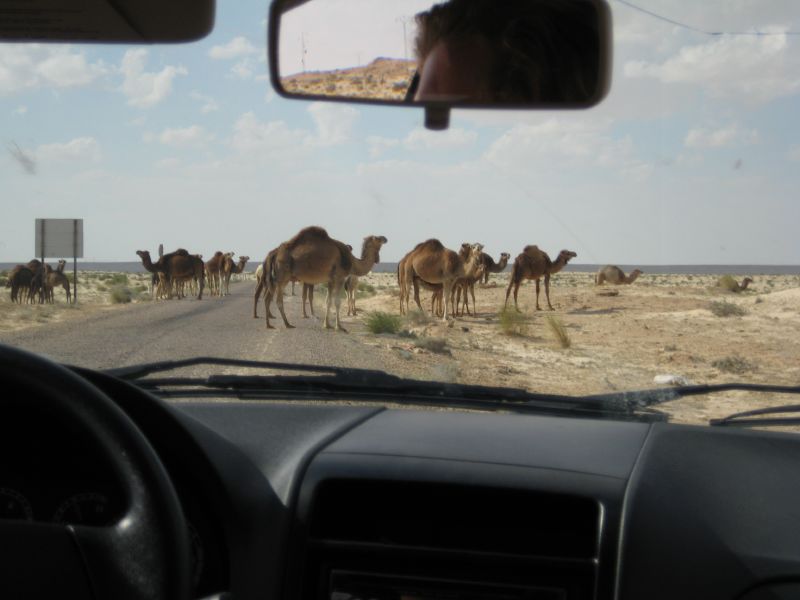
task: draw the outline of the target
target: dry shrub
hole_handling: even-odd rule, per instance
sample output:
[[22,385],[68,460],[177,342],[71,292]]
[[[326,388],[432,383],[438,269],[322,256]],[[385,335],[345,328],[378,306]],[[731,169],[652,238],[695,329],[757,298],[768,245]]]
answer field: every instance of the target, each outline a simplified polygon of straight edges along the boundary
[[121,285],[117,285],[112,288],[110,292],[110,299],[113,304],[124,303],[129,303],[132,301],[133,295],[132,291],[128,287]]
[[571,345],[571,340],[566,328],[561,320],[554,316],[548,315],[545,319],[549,329],[562,348],[569,348]]
[[757,370],[756,365],[745,359],[737,356],[729,356],[712,362],[712,366],[717,369],[724,372],[737,374],[741,374]]
[[719,317],[742,316],[747,315],[747,310],[737,304],[725,301],[715,301],[710,303],[709,309],[714,315]]
[[523,314],[519,313],[515,310],[511,309],[505,309],[498,313],[498,320],[500,329],[504,335],[513,336],[523,336],[527,334],[528,330],[528,326],[527,321]]
[[415,342],[415,346],[437,354],[450,354],[450,351],[447,347],[447,341],[443,338],[420,338]]

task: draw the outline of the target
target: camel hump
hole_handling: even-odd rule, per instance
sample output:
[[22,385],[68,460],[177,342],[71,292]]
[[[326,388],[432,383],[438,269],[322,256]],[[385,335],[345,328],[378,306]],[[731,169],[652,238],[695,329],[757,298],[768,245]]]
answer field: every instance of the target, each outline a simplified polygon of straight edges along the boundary
[[223,255],[222,251],[219,251],[219,250],[214,253],[214,257],[221,257]]
[[174,252],[170,253],[174,255],[189,256],[189,252],[186,249],[182,248],[177,248]]
[[438,239],[432,238],[422,242],[416,246],[414,250],[424,249],[431,251],[440,251],[444,250],[444,246]]
[[523,253],[527,254],[531,254],[540,252],[540,250],[537,245],[526,245],[523,249]]
[[293,237],[285,243],[289,245],[293,246],[307,241],[318,240],[328,240],[330,237],[324,228],[317,226],[311,226],[302,229]]

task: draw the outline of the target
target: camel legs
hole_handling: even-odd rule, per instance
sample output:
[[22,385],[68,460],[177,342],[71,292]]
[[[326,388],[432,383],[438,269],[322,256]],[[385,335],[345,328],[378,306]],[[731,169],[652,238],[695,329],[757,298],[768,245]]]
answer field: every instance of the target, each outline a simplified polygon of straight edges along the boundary
[[274,296],[280,313],[285,325],[285,327],[290,329],[295,327],[289,323],[285,313],[283,299],[283,295],[285,284],[281,285],[267,285],[267,292],[265,296],[265,307],[267,328],[271,329],[275,328],[269,324],[270,314],[270,305],[274,294]]
[[[513,287],[513,296],[515,309],[517,312],[521,312],[518,307],[518,293],[521,281],[520,282],[516,282],[512,279],[509,283],[506,293],[506,297],[505,301],[504,310],[506,309],[508,304],[509,296]],[[537,284],[538,286],[538,279]]]
[[[419,282],[415,277],[413,280],[414,299],[420,311],[424,311],[421,305],[420,297],[419,292]],[[407,292],[406,302],[406,306],[408,306],[408,294]]]
[[443,295],[442,300],[444,304],[444,309],[442,319],[443,321],[447,321],[448,315],[448,307],[450,307],[452,312],[454,292],[453,288],[454,282],[450,280],[445,280],[443,283]]
[[540,285],[540,280],[537,278],[535,281],[535,288],[536,306],[536,310],[540,312],[541,309],[539,305]]
[[305,284],[304,283],[302,293],[303,318],[308,318],[306,311],[306,302],[307,300],[309,305],[310,311],[312,316],[315,316],[314,311],[313,302],[314,286],[310,284]]
[[[549,274],[545,274],[545,288],[546,298],[549,309],[550,311],[554,310],[550,302],[549,294],[549,290],[550,278]],[[537,287],[537,297],[538,295],[538,285]]]

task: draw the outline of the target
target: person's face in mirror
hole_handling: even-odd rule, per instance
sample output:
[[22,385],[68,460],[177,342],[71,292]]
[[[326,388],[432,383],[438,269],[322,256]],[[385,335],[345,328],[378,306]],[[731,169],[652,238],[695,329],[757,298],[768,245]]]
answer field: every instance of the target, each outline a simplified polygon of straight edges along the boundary
[[488,102],[492,99],[490,80],[492,62],[491,49],[487,41],[481,35],[469,35],[443,39],[437,42],[424,59],[419,69],[420,78],[414,101],[421,102],[437,101]]

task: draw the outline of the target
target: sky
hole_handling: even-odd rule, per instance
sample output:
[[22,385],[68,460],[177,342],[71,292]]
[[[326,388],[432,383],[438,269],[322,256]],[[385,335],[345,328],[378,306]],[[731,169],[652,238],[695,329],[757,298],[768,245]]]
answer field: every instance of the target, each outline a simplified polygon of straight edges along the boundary
[[[192,44],[149,46],[0,44],[0,262],[23,262],[33,257],[35,218],[84,218],[85,260],[134,261],[136,250],[183,247],[210,257],[215,250],[232,251],[260,261],[269,250],[307,225],[322,225],[332,236],[356,247],[367,234],[387,236],[381,259],[394,262],[420,241],[434,236],[453,249],[463,242],[482,242],[490,254],[516,253],[534,243],[554,257],[562,248],[578,252],[577,263],[659,264],[799,264],[800,182],[800,35],[800,6],[794,0],[637,0],[636,5],[697,29],[728,33],[708,35],[655,18],[616,0],[610,2],[614,25],[614,59],[611,92],[600,105],[585,111],[453,111],[449,131],[426,132],[421,109],[286,100],[276,95],[269,83],[266,56],[266,2],[219,0],[214,32]],[[338,32],[349,57],[383,53],[360,20],[354,30],[351,8],[366,0],[314,0],[327,6],[318,15],[329,36],[308,35],[309,56],[330,55],[330,36]],[[396,34],[388,49],[400,53],[403,22],[393,21]]]

